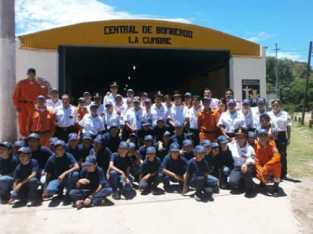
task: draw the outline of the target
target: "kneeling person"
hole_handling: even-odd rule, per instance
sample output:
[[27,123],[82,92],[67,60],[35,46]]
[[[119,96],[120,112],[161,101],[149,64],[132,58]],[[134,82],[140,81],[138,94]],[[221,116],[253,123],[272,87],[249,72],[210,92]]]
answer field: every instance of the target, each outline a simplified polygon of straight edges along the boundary
[[80,179],[76,183],[76,188],[71,190],[69,195],[73,201],[76,208],[78,209],[83,207],[98,206],[102,204],[106,198],[108,196],[113,192],[109,185],[105,177],[103,169],[97,166],[97,159],[91,155],[86,158],[86,162],[82,164],[83,167],[80,173]]

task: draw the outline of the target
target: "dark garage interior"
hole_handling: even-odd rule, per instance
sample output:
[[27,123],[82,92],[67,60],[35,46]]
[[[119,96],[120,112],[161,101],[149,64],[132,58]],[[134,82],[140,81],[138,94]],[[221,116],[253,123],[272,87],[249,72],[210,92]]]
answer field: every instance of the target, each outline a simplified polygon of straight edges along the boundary
[[108,91],[109,85],[112,81],[116,81],[120,86],[120,91],[123,95],[127,88],[133,88],[138,94],[145,90],[151,94],[161,89],[165,93],[171,93],[176,90],[183,92],[189,91],[195,94],[201,94],[204,87],[209,87],[213,92],[214,96],[219,96],[223,95],[223,91],[229,84],[229,51],[219,51],[176,49],[159,49],[117,48],[62,46],[59,49],[59,89],[64,92],[68,93],[76,99],[81,96],[83,91],[89,91],[93,94],[97,92],[103,95]]

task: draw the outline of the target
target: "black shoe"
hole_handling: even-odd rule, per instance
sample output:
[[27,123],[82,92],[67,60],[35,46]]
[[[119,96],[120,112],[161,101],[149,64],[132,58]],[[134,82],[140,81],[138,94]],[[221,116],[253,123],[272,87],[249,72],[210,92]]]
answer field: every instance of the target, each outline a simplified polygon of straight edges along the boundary
[[120,200],[121,199],[121,195],[120,192],[117,191],[113,193],[112,198],[115,200]]
[[260,182],[259,186],[260,188],[264,188],[266,185],[262,182]]
[[278,197],[279,195],[279,184],[278,183],[274,183],[272,194],[274,197]]
[[198,201],[202,201],[203,197],[202,199],[202,194],[200,192],[196,192],[194,196],[195,200]]

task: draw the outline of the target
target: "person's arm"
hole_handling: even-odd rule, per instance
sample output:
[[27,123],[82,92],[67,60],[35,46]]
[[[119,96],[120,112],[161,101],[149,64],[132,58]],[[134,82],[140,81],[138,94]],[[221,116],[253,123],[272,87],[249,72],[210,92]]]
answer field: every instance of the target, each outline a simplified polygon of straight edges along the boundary
[[264,166],[264,168],[266,168],[273,165],[278,163],[280,162],[280,158],[281,158],[280,154],[277,148],[275,148],[277,147],[273,145],[272,148],[272,157]]
[[126,174],[121,170],[117,167],[115,166],[113,161],[110,161],[109,168],[109,170],[113,170],[119,173],[124,177],[126,177]]

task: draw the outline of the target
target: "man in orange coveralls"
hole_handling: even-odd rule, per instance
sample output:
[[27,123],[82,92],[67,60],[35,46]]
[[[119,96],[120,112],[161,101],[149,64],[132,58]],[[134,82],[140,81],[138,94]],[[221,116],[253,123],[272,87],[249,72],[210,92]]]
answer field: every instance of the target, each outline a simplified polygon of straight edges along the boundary
[[44,85],[40,85],[36,79],[36,73],[35,69],[31,68],[27,72],[27,78],[22,80],[18,82],[14,91],[13,98],[13,102],[18,113],[18,117],[19,129],[21,136],[27,136],[29,133],[29,122],[32,114],[34,110],[34,105],[38,96],[41,95],[47,96],[48,92],[48,88]]
[[256,157],[255,161],[256,165],[256,174],[257,178],[261,181],[261,187],[264,187],[267,182],[273,177],[274,183],[273,195],[278,195],[279,191],[279,185],[281,173],[280,155],[275,143],[270,137],[266,129],[262,129],[258,131],[258,139],[255,146],[255,151]]
[[33,113],[30,120],[29,128],[29,132],[35,133],[39,134],[40,138],[40,144],[44,146],[48,146],[49,137],[50,138],[54,135],[55,131],[55,118],[54,114],[49,111],[46,106],[46,100],[44,96],[40,95],[37,99],[37,104]]
[[203,101],[203,107],[204,107],[203,111],[200,112],[198,116],[198,123],[199,135],[200,141],[207,139],[211,141],[215,141],[218,136],[220,130],[217,126],[218,118],[217,114],[211,110],[210,105],[210,99],[206,97],[204,97],[202,103]]

